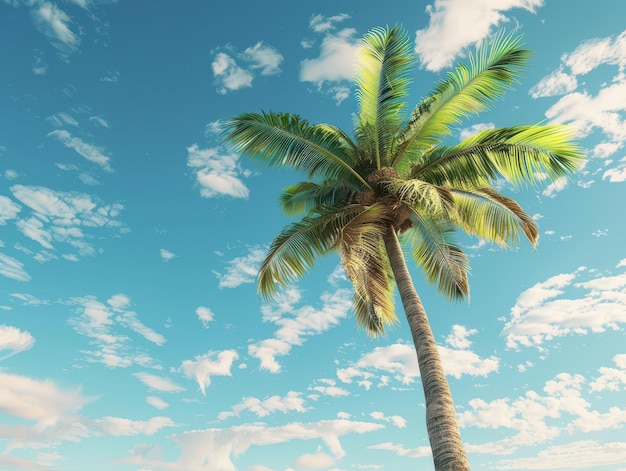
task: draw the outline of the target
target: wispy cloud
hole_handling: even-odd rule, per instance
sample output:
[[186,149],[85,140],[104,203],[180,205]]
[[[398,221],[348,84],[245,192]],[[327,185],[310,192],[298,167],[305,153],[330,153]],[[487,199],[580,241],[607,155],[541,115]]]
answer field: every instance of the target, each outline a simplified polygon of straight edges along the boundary
[[144,383],[144,384],[152,389],[160,391],[169,393],[174,392],[180,392],[186,389],[170,380],[162,377],[142,372],[140,373],[135,373],[134,376]]
[[56,130],[49,133],[47,137],[53,137],[57,139],[67,147],[74,150],[85,159],[98,165],[107,172],[114,172],[109,163],[110,158],[103,154],[103,149],[100,148],[85,142],[78,138],[74,137],[66,130]]
[[258,246],[253,246],[248,249],[248,254],[231,260],[226,263],[226,271],[224,274],[214,271],[219,280],[218,288],[226,288],[235,288],[243,284],[254,283],[260,266],[266,255],[266,251]]
[[[15,327],[6,325],[0,325],[0,360],[3,360],[18,353],[31,349],[35,343],[34,337],[27,331],[23,331]],[[8,353],[2,353],[8,351]]]
[[172,260],[177,257],[177,255],[170,251],[164,248],[160,249],[160,253],[161,259],[165,262],[171,261]]
[[14,219],[21,210],[21,206],[16,203],[12,200],[6,196],[0,195],[0,225],[5,225],[8,220]]
[[38,30],[46,36],[62,56],[66,58],[77,50],[80,44],[80,37],[71,30],[71,20],[69,16],[55,4],[45,1],[36,2],[31,12],[34,24]]
[[211,66],[215,81],[218,87],[218,93],[223,94],[245,88],[250,88],[257,72],[264,76],[269,76],[281,73],[280,66],[284,58],[275,48],[262,42],[257,42],[255,45],[247,48],[241,53],[234,48],[229,46],[226,47],[226,52],[222,51],[215,53]]
[[249,175],[249,172],[241,169],[238,163],[240,155],[227,151],[222,147],[208,148],[202,149],[196,144],[187,148],[188,155],[187,164],[195,173],[197,181],[200,185],[200,195],[205,198],[210,198],[223,195],[239,198],[248,198],[249,190],[244,183],[241,178]]
[[235,416],[239,417],[242,412],[247,411],[253,413],[258,417],[265,417],[276,412],[287,413],[291,411],[302,413],[306,412],[305,401],[299,392],[290,391],[283,397],[276,395],[262,399],[263,400],[253,397],[244,397],[241,402],[233,406],[231,411],[223,411],[218,414],[218,419],[223,420]]
[[214,314],[210,308],[203,306],[199,306],[195,312],[199,319],[205,329],[208,328],[208,324],[214,320]]
[[[543,0],[435,0],[433,5],[427,5],[426,10],[430,17],[429,25],[425,28],[417,31],[415,41],[416,45],[415,50],[419,57],[423,66],[429,71],[437,71],[451,66],[467,47],[478,43],[493,32],[493,28],[509,21],[508,17],[503,13],[513,9],[524,9],[534,13],[538,7],[543,6]],[[471,29],[465,26],[472,24]]]
[[193,378],[198,384],[203,395],[206,395],[206,389],[211,383],[211,376],[232,376],[231,369],[234,361],[238,359],[239,355],[233,350],[225,350],[218,353],[210,351],[203,355],[196,356],[193,360],[186,360],[182,362],[181,369],[184,374],[189,378]]
[[359,434],[372,432],[384,428],[381,424],[343,420],[326,420],[317,422],[307,423],[296,422],[274,427],[270,427],[264,424],[247,424],[221,429],[217,428],[190,431],[168,437],[178,444],[182,453],[176,462],[165,462],[138,453],[123,462],[141,467],[172,469],[180,469],[181,464],[192,462],[203,463],[209,469],[219,469],[230,470],[237,469],[231,459],[244,453],[252,446],[266,446],[289,442],[293,440],[322,440],[336,459],[346,455],[342,447],[339,438],[345,435],[355,433]]
[[0,275],[19,281],[29,281],[31,278],[29,274],[25,271],[23,263],[16,259],[5,254],[0,252]]

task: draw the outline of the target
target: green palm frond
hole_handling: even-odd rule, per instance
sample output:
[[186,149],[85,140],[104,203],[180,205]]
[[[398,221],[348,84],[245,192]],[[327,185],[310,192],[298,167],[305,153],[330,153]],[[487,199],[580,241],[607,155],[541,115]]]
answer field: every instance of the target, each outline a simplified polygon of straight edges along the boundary
[[375,336],[384,332],[386,326],[397,322],[394,305],[392,274],[383,241],[383,235],[386,228],[385,219],[385,207],[379,204],[371,206],[349,222],[342,230],[341,247],[341,258],[342,264],[354,288],[354,301],[353,305],[358,326],[363,327],[369,335]]
[[282,209],[285,214],[291,217],[305,215],[317,207],[332,207],[344,204],[348,204],[361,189],[357,186],[347,183],[326,180],[319,184],[311,182],[301,182],[295,185],[291,185],[283,189],[283,191],[279,196],[279,201]]
[[386,188],[401,201],[409,206],[417,208],[426,213],[432,215],[443,215],[443,217],[448,217],[453,213],[455,204],[449,189],[445,187],[434,185],[428,182],[417,179],[413,179],[407,180],[399,179],[389,183]]
[[349,181],[359,181],[367,187],[367,182],[352,169],[356,162],[353,149],[346,146],[346,142],[338,137],[337,133],[330,131],[328,126],[310,124],[296,115],[277,113],[250,113],[237,116],[229,120],[224,126],[228,133],[224,139],[233,144],[237,150],[259,160],[267,166],[284,166],[308,173],[310,178],[315,177],[341,179]]
[[411,176],[440,185],[478,188],[501,176],[516,186],[525,183],[535,184],[547,178],[555,180],[568,174],[578,168],[583,159],[580,149],[572,140],[571,130],[562,125],[541,126],[537,125],[522,125],[506,128],[487,130],[467,139],[455,146],[439,146],[426,153],[422,161],[411,170]]
[[538,241],[539,235],[537,226],[533,219],[512,199],[504,196],[490,188],[481,188],[474,190],[464,190],[452,189],[451,193],[458,209],[457,220],[461,228],[467,233],[496,243],[502,246],[518,245],[520,241],[520,230],[535,247]]
[[437,286],[437,290],[448,298],[454,300],[458,300],[469,297],[469,285],[468,281],[469,263],[467,256],[456,244],[453,236],[455,229],[451,222],[439,218],[435,219],[422,215],[413,208],[411,218],[414,226],[404,233],[403,239],[408,241],[412,250],[412,256],[422,271],[427,281]]
[[263,298],[270,299],[276,294],[277,285],[285,286],[304,275],[308,270],[314,266],[316,258],[336,249],[341,237],[342,231],[348,222],[365,210],[359,205],[349,205],[344,207],[334,208],[317,208],[317,215],[304,217],[301,221],[286,226],[271,244],[268,253],[259,270],[258,283],[258,289]]
[[[368,151],[373,151],[377,169],[388,164],[387,160],[392,138],[402,121],[401,112],[406,105],[402,98],[408,95],[409,73],[416,60],[407,34],[399,25],[389,28],[377,28],[364,35],[357,64],[356,81],[357,87],[356,96],[359,107],[357,127],[361,136],[367,135],[371,137],[369,144],[373,145],[372,150],[367,146]],[[359,140],[359,147],[363,148],[362,144]]]
[[459,64],[454,71],[448,73],[448,77],[437,85],[434,92],[420,103],[413,112],[409,121],[401,132],[398,140],[399,148],[393,163],[401,173],[409,163],[411,157],[428,148],[439,143],[441,137],[451,134],[451,126],[460,123],[462,119],[470,117],[488,109],[491,103],[502,96],[518,79],[521,69],[529,59],[530,51],[522,48],[522,37],[501,34],[488,41],[483,42],[476,52],[469,55],[469,64]]

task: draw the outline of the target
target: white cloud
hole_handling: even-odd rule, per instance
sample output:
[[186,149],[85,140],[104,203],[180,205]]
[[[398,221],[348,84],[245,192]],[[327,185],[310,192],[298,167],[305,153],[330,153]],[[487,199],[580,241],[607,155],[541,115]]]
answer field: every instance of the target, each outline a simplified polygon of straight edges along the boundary
[[335,24],[342,22],[350,18],[350,15],[343,13],[337,15],[326,17],[320,14],[313,15],[309,23],[309,27],[316,33],[326,33],[331,30],[335,30]]
[[208,324],[214,320],[214,314],[210,308],[203,306],[199,306],[195,312],[202,324],[205,329],[208,328]]
[[159,368],[161,367],[126,334],[128,330],[133,331],[145,339],[159,346],[163,345],[166,341],[164,337],[143,324],[137,317],[137,313],[125,310],[131,300],[125,295],[118,295],[109,299],[109,307],[92,296],[71,298],[66,304],[78,306],[75,311],[78,315],[67,320],[77,333],[92,339],[91,343],[96,350],[83,350],[87,361],[100,362],[111,368],[124,368],[136,365],[147,367]]
[[321,45],[319,57],[314,59],[306,59],[301,62],[300,75],[300,80],[304,82],[309,82],[320,84],[326,81],[337,82],[351,80],[354,75],[357,56],[359,49],[359,44],[357,39],[355,39],[356,30],[351,28],[347,28],[335,33],[330,33],[325,36]]
[[240,413],[244,411],[248,411],[253,413],[260,417],[265,417],[276,412],[286,413],[293,411],[303,413],[308,410],[305,406],[305,401],[299,392],[289,391],[285,397],[275,395],[262,400],[254,397],[244,397],[241,402],[233,406],[231,411],[223,411],[218,414],[218,419],[223,420],[235,416],[239,417]]
[[160,255],[163,261],[166,262],[167,262],[177,257],[177,255],[167,250],[162,248],[161,250],[160,248]]
[[109,123],[106,119],[101,116],[91,116],[90,118],[89,116],[89,121],[98,127],[103,127],[108,129],[112,128],[111,127]]
[[261,42],[259,42],[252,47],[246,48],[241,58],[250,63],[250,69],[261,69],[261,75],[265,76],[270,75],[275,75],[281,73],[280,66],[283,60],[283,56],[274,48]]
[[[370,352],[365,354],[348,368],[337,369],[337,376],[343,383],[351,383],[354,378],[361,377],[365,379],[373,377],[373,372],[390,374],[396,380],[404,384],[413,383],[419,376],[419,369],[415,349],[412,344],[398,343],[383,347],[377,347]],[[478,376],[486,376],[493,372],[497,372],[499,368],[499,359],[493,355],[488,358],[482,358],[475,353],[468,349],[472,343],[466,338],[478,331],[455,325],[452,332],[448,337],[446,342],[454,348],[438,346],[445,374],[460,379],[463,375]],[[385,378],[380,385],[387,385],[389,380]]]
[[322,307],[318,309],[308,305],[296,307],[300,299],[300,293],[294,287],[278,296],[275,303],[264,305],[262,309],[264,321],[274,323],[279,327],[272,338],[253,343],[248,346],[248,354],[259,359],[261,363],[261,368],[274,373],[280,372],[282,367],[275,357],[287,355],[294,345],[302,345],[308,337],[322,333],[337,325],[341,320],[347,316],[351,308],[351,291],[339,288],[333,293],[326,292],[321,295]]
[[80,43],[80,38],[70,28],[71,21],[68,15],[54,4],[46,1],[37,3],[39,4],[31,11],[34,24],[40,32],[47,36],[52,44],[62,55],[66,57],[77,50]]
[[568,181],[566,177],[561,177],[556,180],[548,185],[542,192],[542,195],[547,197],[554,198],[557,194],[559,192],[565,189],[568,185]]
[[93,228],[108,229],[117,232],[122,232],[126,230],[123,224],[117,218],[124,207],[120,204],[101,205],[89,195],[84,193],[55,191],[44,187],[15,185],[10,188],[14,197],[26,206],[32,211],[32,218],[18,220],[16,226],[25,235],[49,250],[53,249],[53,242],[67,243],[75,249],[83,256],[96,254],[96,249],[86,241],[87,237],[83,231]]
[[3,253],[0,252],[0,275],[19,281],[29,281],[31,278],[29,274],[24,270],[23,265],[20,261]]
[[495,124],[490,122],[488,123],[481,123],[475,124],[467,128],[461,129],[459,135],[459,139],[462,141],[479,133],[483,131],[495,128]]
[[76,137],[73,137],[67,130],[56,130],[49,133],[47,137],[53,137],[57,139],[67,147],[74,150],[85,159],[98,165],[103,168],[107,172],[114,172],[109,163],[110,158],[102,153],[103,149],[87,143]]
[[181,457],[174,463],[167,463],[137,454],[123,461],[138,466],[169,469],[196,468],[205,467],[212,470],[234,471],[237,469],[232,461],[233,457],[242,455],[252,446],[265,446],[288,442],[294,440],[322,440],[336,459],[346,455],[338,438],[351,433],[369,433],[384,428],[381,424],[343,420],[328,420],[311,423],[290,423],[282,426],[270,427],[264,424],[248,424],[220,429],[195,430],[168,437],[178,444],[181,450]]
[[620,183],[626,181],[626,157],[621,159],[616,167],[605,171],[602,177],[603,181],[608,179],[609,182]]
[[47,122],[56,127],[72,126],[76,127],[79,124],[72,116],[67,113],[63,112],[59,112],[46,118]]
[[214,271],[219,280],[218,286],[220,289],[227,288],[236,288],[242,284],[253,283],[256,279],[260,266],[266,255],[266,251],[262,248],[256,245],[249,248],[247,254],[241,257],[236,258],[227,262],[226,267],[226,273],[222,274]]
[[379,444],[366,447],[369,449],[385,450],[394,452],[396,455],[406,457],[415,458],[419,458],[431,456],[431,449],[427,446],[423,446],[411,449],[408,449],[401,445],[396,444],[389,442]]
[[283,56],[273,47],[262,42],[258,42],[253,46],[246,48],[243,53],[239,53],[233,48],[229,46],[228,48],[229,53],[223,52],[217,52],[214,57],[211,66],[215,81],[218,87],[218,93],[223,94],[245,88],[250,88],[255,77],[255,73],[258,69],[263,77],[281,73],[280,66],[283,60]]
[[201,187],[200,192],[201,196],[205,198],[209,198],[221,195],[225,195],[237,198],[248,198],[249,193],[248,189],[241,179],[242,176],[247,176],[247,172],[243,171],[239,166],[238,162],[240,155],[233,153],[224,152],[222,148],[207,148],[203,149],[199,148],[197,144],[194,144],[187,148],[188,156],[187,164],[196,174],[197,180]]
[[165,409],[169,407],[169,404],[163,400],[158,397],[154,396],[150,396],[146,397],[146,402],[152,406],[160,410],[161,410]]
[[133,375],[136,377],[146,385],[152,389],[164,392],[177,392],[184,391],[185,388],[175,383],[168,379],[158,376],[142,372],[136,373]]
[[626,354],[614,355],[613,360],[617,367],[617,368],[602,367],[599,369],[600,375],[594,381],[590,383],[590,387],[591,391],[619,391],[622,387],[626,386]]
[[34,337],[27,331],[23,331],[15,327],[6,325],[0,325],[0,355],[4,352],[9,351],[9,353],[2,356],[0,356],[0,360],[3,360],[18,353],[31,349],[35,343]]
[[[478,43],[484,38],[490,35],[494,27],[498,27],[510,19],[502,13],[509,10],[522,8],[534,13],[536,8],[543,5],[543,0],[435,0],[434,5],[427,5],[426,10],[430,17],[429,27],[416,31],[416,52],[427,70],[437,71],[450,66],[466,47]],[[466,25],[473,25],[469,29]]]
[[381,420],[393,423],[396,427],[401,428],[406,427],[407,420],[402,417],[397,415],[387,416],[381,411],[376,411],[369,414],[372,418],[377,420]]
[[7,197],[0,194],[0,225],[5,225],[8,220],[14,219],[21,210],[21,206],[17,204]]
[[549,447],[540,451],[536,457],[528,457],[509,460],[501,460],[496,465],[498,469],[544,470],[559,469],[566,469],[570,470],[579,469],[588,469],[592,467],[616,465],[626,463],[626,442],[612,442],[600,443],[594,440],[583,440],[555,446]]
[[194,378],[203,394],[206,395],[206,389],[211,383],[211,376],[232,376],[231,371],[233,362],[240,357],[234,350],[225,350],[217,353],[217,360],[212,359],[216,356],[216,352],[210,351],[203,355],[197,356],[192,360],[186,360],[182,362],[181,369],[187,378]]
[[[544,343],[558,337],[575,334],[581,335],[591,332],[602,332],[607,329],[620,330],[620,324],[626,323],[626,273],[613,276],[591,278],[591,272],[582,267],[575,272],[557,275],[537,284],[521,293],[503,330],[507,340],[507,348],[518,348],[522,346],[533,346],[541,348]],[[588,280],[574,283],[575,280],[581,278],[586,272]],[[566,289],[577,292],[566,295]]]
[[311,389],[322,394],[332,397],[344,397],[350,395],[348,391],[340,387],[332,385],[333,386],[316,386]]
[[305,454],[297,458],[294,464],[299,469],[327,469],[337,463],[337,458],[330,456],[318,449],[315,454]]
[[[568,123],[576,129],[579,137],[585,137],[595,130],[602,132],[607,139],[593,148],[593,156],[600,158],[607,158],[623,147],[626,142],[626,121],[622,115],[626,109],[626,30],[616,37],[597,38],[581,43],[573,52],[562,55],[559,69],[545,77],[529,91],[534,98],[545,96],[564,95],[546,111],[546,117],[554,122]],[[588,90],[576,91],[579,83],[578,77],[588,74],[603,64],[617,66],[617,72],[607,84],[603,85],[599,92],[594,97]],[[617,169],[609,169],[603,176],[613,182],[622,182],[623,165]]]

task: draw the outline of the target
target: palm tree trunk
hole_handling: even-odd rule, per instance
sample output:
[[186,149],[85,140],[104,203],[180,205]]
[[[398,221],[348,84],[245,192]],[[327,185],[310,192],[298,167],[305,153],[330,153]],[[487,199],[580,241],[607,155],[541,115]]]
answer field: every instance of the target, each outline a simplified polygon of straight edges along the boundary
[[427,428],[436,471],[470,471],[469,463],[460,437],[453,400],[443,369],[437,346],[434,338],[423,306],[414,286],[407,268],[403,252],[396,234],[393,228],[389,228],[384,239],[387,252],[413,338],[418,360],[419,368],[425,396]]

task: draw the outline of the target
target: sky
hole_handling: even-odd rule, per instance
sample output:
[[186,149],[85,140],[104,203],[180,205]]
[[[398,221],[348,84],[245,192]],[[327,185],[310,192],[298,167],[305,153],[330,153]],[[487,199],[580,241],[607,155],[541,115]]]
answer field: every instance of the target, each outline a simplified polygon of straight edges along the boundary
[[256,272],[272,239],[290,220],[279,212],[277,196],[283,187],[306,178],[291,172],[263,168],[222,144],[220,124],[236,114],[266,110],[296,113],[314,123],[328,122],[350,131],[356,107],[351,79],[360,37],[372,28],[402,22],[419,56],[408,101],[412,107],[480,41],[499,32],[519,32],[534,55],[520,82],[492,109],[454,128],[455,141],[487,128],[534,123],[568,123],[587,157],[583,168],[569,179],[516,190],[498,182],[501,192],[516,199],[539,224],[541,240],[535,251],[527,242],[506,251],[467,236],[460,239],[471,260],[471,301],[451,304],[437,295],[414,264],[409,265],[432,325],[455,402],[463,441],[474,470],[626,470],[626,236],[623,208],[626,190],[626,4],[621,0],[489,0],[257,2],[62,0],[0,0],[0,470],[170,471],[432,470],[419,372],[408,329],[399,306],[400,322],[383,337],[372,339],[357,328],[351,308],[351,290],[335,254],[320,259],[314,270],[272,302],[263,302],[255,290]]

